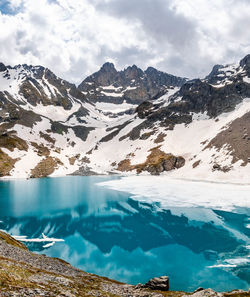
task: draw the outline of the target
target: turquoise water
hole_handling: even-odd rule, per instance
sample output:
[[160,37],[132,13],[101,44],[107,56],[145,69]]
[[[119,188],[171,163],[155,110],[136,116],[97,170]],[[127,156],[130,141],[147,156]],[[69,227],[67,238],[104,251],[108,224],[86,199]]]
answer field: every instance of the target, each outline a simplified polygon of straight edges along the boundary
[[43,247],[46,243],[36,242],[27,243],[30,249],[54,257],[59,257],[84,270],[131,284],[143,283],[152,277],[166,275],[170,276],[170,286],[172,290],[182,290],[191,291],[199,287],[209,287],[220,291],[237,289],[248,289],[250,282],[249,253],[249,209],[239,209],[236,213],[200,208],[179,208],[163,209],[159,203],[152,204],[142,203],[131,198],[129,193],[124,193],[107,189],[96,185],[99,182],[113,179],[118,177],[66,177],[23,180],[0,181],[0,227],[13,235],[27,236],[27,238],[42,238],[42,233],[49,237],[64,239],[64,242],[57,242],[51,247]]

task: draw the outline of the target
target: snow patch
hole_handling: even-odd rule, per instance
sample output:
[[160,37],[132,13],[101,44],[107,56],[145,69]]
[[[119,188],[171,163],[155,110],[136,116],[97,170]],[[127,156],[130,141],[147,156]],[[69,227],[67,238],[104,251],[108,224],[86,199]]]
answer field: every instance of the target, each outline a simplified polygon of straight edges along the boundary
[[118,93],[112,92],[108,93],[108,92],[101,91],[101,95],[102,94],[106,96],[115,97],[122,97],[123,95],[123,93]]
[[250,78],[248,77],[243,77],[243,81],[249,84],[250,84]]
[[132,197],[140,201],[147,202],[159,202],[164,207],[202,207],[216,209],[220,209],[232,211],[237,207],[241,207],[250,208],[249,191],[250,193],[250,184],[246,185],[241,185],[221,183],[203,182],[170,178],[166,176],[132,176],[128,177],[123,177],[119,180],[116,180],[98,183],[99,186],[103,186],[115,190],[131,193]]
[[133,104],[129,104],[124,101],[123,103],[119,104],[107,103],[97,102],[96,104],[96,108],[104,112],[108,112],[117,113],[122,112],[135,107]]

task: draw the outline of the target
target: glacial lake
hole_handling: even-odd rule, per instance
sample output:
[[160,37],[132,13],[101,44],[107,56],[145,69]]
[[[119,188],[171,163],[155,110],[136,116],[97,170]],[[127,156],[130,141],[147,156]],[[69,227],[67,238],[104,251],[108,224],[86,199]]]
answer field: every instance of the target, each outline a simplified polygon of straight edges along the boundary
[[[89,272],[131,284],[144,283],[153,277],[164,275],[170,276],[170,290],[192,291],[199,287],[209,287],[219,291],[238,289],[248,289],[250,285],[250,231],[249,208],[240,208],[234,211],[222,210],[200,207],[164,207],[158,202],[139,201],[128,193],[113,190],[97,184],[106,181],[119,179],[119,177],[100,177],[71,177],[0,181],[0,229],[4,230],[13,235],[23,239],[28,239],[27,246],[33,251],[50,256],[61,258],[75,266]],[[53,238],[65,240],[53,242]],[[36,239],[47,239],[42,242]]]

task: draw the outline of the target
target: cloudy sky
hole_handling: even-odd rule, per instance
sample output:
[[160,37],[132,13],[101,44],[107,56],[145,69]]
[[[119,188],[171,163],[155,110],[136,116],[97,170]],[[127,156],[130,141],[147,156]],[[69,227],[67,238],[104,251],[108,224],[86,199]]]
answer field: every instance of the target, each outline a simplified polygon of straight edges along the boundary
[[97,70],[106,61],[113,61],[118,69],[122,69],[129,65],[135,64],[146,70],[149,65],[170,73],[191,78],[206,75],[214,64],[232,63],[236,62],[250,52],[250,0],[244,0],[0,0],[0,60],[6,64],[12,65],[25,63],[30,64],[39,64],[48,67],[58,75],[74,83],[78,83],[87,75]]

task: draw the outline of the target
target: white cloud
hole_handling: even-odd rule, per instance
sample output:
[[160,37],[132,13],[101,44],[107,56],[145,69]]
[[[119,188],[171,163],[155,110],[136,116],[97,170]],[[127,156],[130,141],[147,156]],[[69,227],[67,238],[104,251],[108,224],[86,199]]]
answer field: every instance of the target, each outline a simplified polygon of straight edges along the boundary
[[[191,18],[196,22],[199,33],[199,44],[201,57],[216,63],[225,63],[236,62],[250,52],[250,43],[246,44],[250,37],[250,32],[246,30],[248,26],[245,20],[247,19],[249,24],[250,22],[249,17],[250,3],[246,1],[224,0],[211,1],[189,0],[175,0],[176,7],[179,12]],[[243,34],[239,34],[241,30]]]
[[250,32],[247,28],[250,22],[249,18],[250,2],[243,0],[215,0],[211,1],[191,0],[137,0],[131,1],[113,0],[9,0],[10,10],[16,13],[10,14],[0,14],[0,46],[1,60],[6,64],[40,64],[48,67],[58,75],[73,82],[78,83],[87,75],[95,71],[107,60],[115,61],[119,69],[132,63],[144,68],[150,65],[165,71],[179,75],[192,77],[206,75],[214,63],[227,63],[237,61],[250,51]]
[[[114,18],[96,10],[95,7],[85,0],[75,1],[62,0],[50,3],[45,0],[24,0],[22,3],[22,10],[15,15],[1,15],[0,20],[0,46],[1,58],[5,63],[17,64],[22,63],[41,64],[49,67],[58,74],[67,78],[72,81],[80,81],[86,73],[90,73],[98,68],[100,61],[98,57],[102,47],[106,47],[110,51],[119,51],[127,47],[136,47],[141,48],[145,47],[144,41],[137,38],[133,33],[136,24],[130,25],[127,21]],[[19,1],[16,5],[20,5]]]

